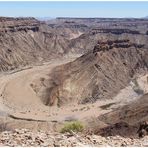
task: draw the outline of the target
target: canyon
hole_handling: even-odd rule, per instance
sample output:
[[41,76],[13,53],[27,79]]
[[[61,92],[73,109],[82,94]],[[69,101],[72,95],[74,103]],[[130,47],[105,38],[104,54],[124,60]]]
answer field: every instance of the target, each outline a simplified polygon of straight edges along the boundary
[[91,18],[58,18],[46,21],[40,21],[34,18],[16,18],[0,17],[0,107],[0,124],[1,131],[8,130],[13,131],[18,128],[23,129],[25,128],[34,131],[39,129],[53,133],[59,132],[61,128],[66,122],[77,121],[81,121],[86,127],[84,134],[96,134],[103,137],[120,135],[125,138],[137,138],[138,136],[136,132],[141,122],[148,120],[147,112],[148,104],[148,42],[148,19],[141,19]]

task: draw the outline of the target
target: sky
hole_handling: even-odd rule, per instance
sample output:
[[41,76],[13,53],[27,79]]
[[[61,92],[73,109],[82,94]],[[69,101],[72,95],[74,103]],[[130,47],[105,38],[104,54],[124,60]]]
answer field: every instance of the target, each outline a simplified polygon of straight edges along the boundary
[[26,17],[30,16],[37,17],[49,17],[53,18],[58,17],[115,17],[119,18],[126,17],[136,17],[136,18],[148,16],[148,1],[142,2],[143,1],[135,2],[123,1],[125,2],[117,1],[112,2],[108,1],[101,1],[91,1],[87,2],[81,1],[64,1],[66,2],[58,1],[60,2],[54,1],[36,1],[38,2],[32,1],[25,1],[27,2],[20,1],[12,2],[0,1],[0,16],[19,17]]

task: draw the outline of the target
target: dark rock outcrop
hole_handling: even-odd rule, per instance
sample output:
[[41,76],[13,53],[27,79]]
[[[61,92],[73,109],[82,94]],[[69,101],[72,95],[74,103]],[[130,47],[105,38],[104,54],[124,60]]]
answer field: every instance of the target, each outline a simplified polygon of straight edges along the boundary
[[142,48],[145,46],[142,44],[130,43],[129,40],[112,40],[114,41],[110,40],[108,40],[105,42],[98,41],[98,43],[94,48],[93,53],[101,51],[109,50],[113,48],[128,48],[133,47],[138,48]]
[[140,123],[138,131],[137,131],[139,138],[141,138],[147,135],[148,135],[148,121],[144,121]]
[[117,35],[125,33],[132,34],[140,34],[140,32],[135,30],[123,29],[114,28],[116,29],[106,29],[102,28],[104,29],[100,28],[102,29],[92,29],[92,32],[91,32],[93,35],[99,33],[108,33],[117,34]]

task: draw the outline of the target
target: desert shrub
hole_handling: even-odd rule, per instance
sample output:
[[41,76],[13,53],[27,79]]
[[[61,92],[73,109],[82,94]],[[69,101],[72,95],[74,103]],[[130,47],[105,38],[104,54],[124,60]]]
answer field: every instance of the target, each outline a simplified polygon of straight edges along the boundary
[[70,132],[68,133],[75,132],[79,132],[83,131],[84,127],[84,126],[81,122],[77,121],[72,121],[74,122],[65,123],[63,128],[62,128],[60,132],[63,133]]

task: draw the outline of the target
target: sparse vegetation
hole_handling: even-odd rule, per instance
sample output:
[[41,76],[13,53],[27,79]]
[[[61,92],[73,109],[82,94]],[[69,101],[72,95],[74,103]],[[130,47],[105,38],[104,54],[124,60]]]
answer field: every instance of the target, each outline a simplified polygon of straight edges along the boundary
[[81,122],[77,121],[75,121],[73,122],[65,123],[63,128],[62,128],[60,132],[63,133],[70,132],[68,133],[75,132],[79,132],[83,131],[84,127],[84,126]]

